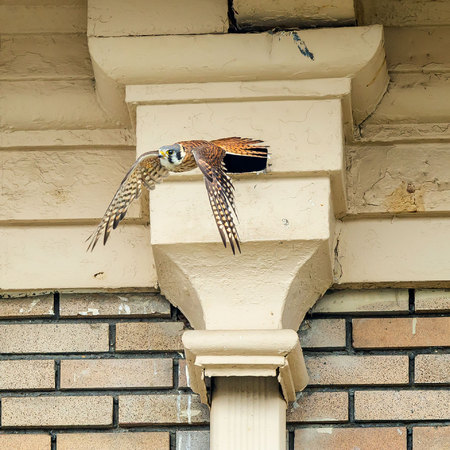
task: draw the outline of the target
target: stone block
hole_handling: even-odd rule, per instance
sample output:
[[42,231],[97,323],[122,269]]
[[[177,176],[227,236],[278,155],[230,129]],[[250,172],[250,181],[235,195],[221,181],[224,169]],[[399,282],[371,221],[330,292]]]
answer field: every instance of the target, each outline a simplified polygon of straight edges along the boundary
[[135,433],[121,432],[119,433],[71,433],[65,434],[59,433],[57,436],[57,450],[91,449],[94,450],[170,450],[170,436],[168,432],[137,432]]
[[154,317],[170,317],[171,310],[169,302],[164,298],[158,294],[146,293],[88,293],[84,294],[61,294],[60,299],[60,317],[119,317],[123,316]]
[[143,351],[147,350],[156,351],[180,351],[184,349],[181,341],[181,337],[184,327],[183,323],[177,322],[166,322],[150,323],[136,322],[134,323],[118,323],[116,326],[116,350],[121,352],[128,351]]
[[358,421],[401,421],[442,420],[447,420],[450,415],[450,392],[445,390],[435,390],[431,391],[423,390],[403,390],[399,391],[391,390],[383,391],[355,391],[355,419]]
[[436,426],[432,427],[413,427],[413,442],[414,450],[443,450],[449,448],[450,436],[450,426]]
[[209,422],[209,414],[208,407],[200,402],[197,395],[185,394],[180,394],[174,395],[125,395],[119,397],[119,421],[120,425],[131,426],[136,426],[160,424],[201,424]]
[[307,319],[301,324],[299,332],[300,341],[302,348],[344,348],[346,344],[346,327],[344,319]]
[[287,421],[291,423],[296,422],[343,422],[348,420],[348,396],[347,392],[306,392],[304,391],[297,394],[297,399],[289,407],[287,411]]
[[7,397],[2,399],[2,426],[7,427],[27,427],[31,428],[36,427],[42,428],[65,427],[105,427],[112,426],[113,406],[113,401],[112,397],[106,396],[45,396],[40,397]]
[[19,450],[50,450],[51,446],[51,436],[46,434],[32,434],[29,433],[25,434],[0,434],[0,448],[4,449]]
[[307,428],[295,430],[295,439],[294,450],[342,450],[346,449],[377,450],[404,450],[406,447],[406,428],[402,427],[362,428],[345,428],[322,427],[318,428]]
[[340,314],[344,313],[355,314],[365,314],[391,312],[407,312],[409,307],[409,297],[407,289],[380,289],[372,290],[366,289],[364,290],[339,290],[325,294],[315,305],[313,309],[314,313]]
[[176,450],[184,450],[188,449],[197,450],[210,450],[210,435],[209,431],[177,431],[176,436]]
[[54,313],[54,303],[53,294],[49,294],[45,295],[39,295],[31,297],[17,298],[8,298],[0,299],[0,317],[5,318],[23,318],[28,316],[35,317],[44,317],[52,316]]
[[407,384],[409,381],[409,359],[407,355],[403,356],[357,356],[338,355],[334,356],[310,356],[305,358],[309,376],[309,385],[352,385]]
[[55,365],[53,360],[5,360],[0,362],[0,390],[50,390],[55,388]]
[[109,345],[108,337],[109,333],[109,328],[108,324],[99,323],[85,324],[77,323],[79,324],[14,324],[0,325],[0,348],[2,353],[60,353],[71,352],[80,353],[109,351]]
[[61,389],[84,389],[147,388],[165,388],[172,387],[173,383],[172,378],[172,360],[155,358],[149,359],[107,359],[101,360],[97,359],[87,360],[61,360]]
[[415,383],[424,384],[443,383],[450,384],[450,354],[424,354],[415,356]]
[[444,289],[417,289],[415,292],[415,312],[450,312],[450,290]]

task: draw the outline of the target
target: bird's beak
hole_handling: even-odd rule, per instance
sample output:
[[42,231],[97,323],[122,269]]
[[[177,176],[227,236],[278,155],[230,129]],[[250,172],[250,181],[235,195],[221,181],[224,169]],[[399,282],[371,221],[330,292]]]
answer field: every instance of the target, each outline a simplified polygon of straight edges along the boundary
[[167,152],[163,152],[159,151],[159,158],[164,157],[166,158],[167,156]]

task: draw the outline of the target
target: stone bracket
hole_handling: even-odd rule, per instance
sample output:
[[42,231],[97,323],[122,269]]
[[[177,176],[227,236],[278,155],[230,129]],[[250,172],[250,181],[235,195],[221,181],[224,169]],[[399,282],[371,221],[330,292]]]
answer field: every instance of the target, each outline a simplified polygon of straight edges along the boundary
[[281,387],[284,399],[288,402],[295,400],[295,391],[301,391],[309,381],[297,333],[290,329],[279,330],[192,330],[184,332],[183,339],[191,388],[199,394],[203,403],[209,403],[206,381],[207,377],[229,377],[234,376],[277,377]]

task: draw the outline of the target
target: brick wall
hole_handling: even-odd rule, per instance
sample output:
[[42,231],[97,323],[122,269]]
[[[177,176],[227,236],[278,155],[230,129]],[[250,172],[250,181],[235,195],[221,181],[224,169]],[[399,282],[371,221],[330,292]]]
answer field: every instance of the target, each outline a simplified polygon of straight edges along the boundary
[[[181,449],[202,450],[208,448],[208,411],[189,390],[180,337],[186,325],[182,316],[157,294],[51,294],[24,298],[0,299],[0,390],[1,404],[0,449],[38,450],[43,449]],[[310,384],[288,410],[288,436],[290,449],[430,449],[443,450],[450,441],[450,330],[450,292],[429,290],[377,290],[373,291],[341,291],[327,294],[306,318],[299,331],[310,375]]]

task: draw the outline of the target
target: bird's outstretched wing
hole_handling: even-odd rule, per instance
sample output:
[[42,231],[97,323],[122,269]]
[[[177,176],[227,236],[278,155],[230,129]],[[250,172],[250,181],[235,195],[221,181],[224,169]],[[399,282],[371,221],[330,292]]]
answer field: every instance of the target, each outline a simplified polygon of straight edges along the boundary
[[89,242],[88,250],[93,250],[102,234],[104,234],[103,243],[105,244],[112,229],[115,229],[119,223],[125,216],[128,209],[133,200],[137,199],[141,195],[143,185],[149,189],[154,189],[156,183],[160,182],[169,175],[168,170],[161,165],[157,151],[145,153],[138,158],[124,178],[114,196],[97,228],[91,236],[87,239]]
[[225,150],[226,154],[224,158],[224,164],[227,172],[234,173],[256,172],[261,171],[266,169],[268,156],[268,151],[267,146],[263,144],[263,141],[249,138],[233,137],[229,137],[211,141],[213,144],[218,146]]
[[240,251],[239,237],[234,222],[232,213],[236,214],[234,199],[234,188],[230,179],[223,169],[223,159],[225,155],[225,151],[221,148],[211,143],[205,143],[205,145],[194,149],[192,151],[197,164],[204,176],[207,191],[214,218],[224,245],[226,247],[227,237],[234,255],[236,248]]

